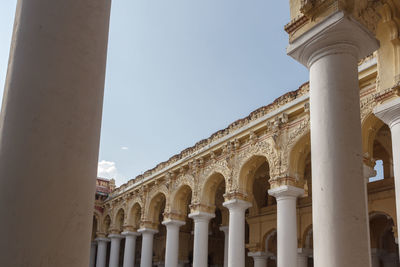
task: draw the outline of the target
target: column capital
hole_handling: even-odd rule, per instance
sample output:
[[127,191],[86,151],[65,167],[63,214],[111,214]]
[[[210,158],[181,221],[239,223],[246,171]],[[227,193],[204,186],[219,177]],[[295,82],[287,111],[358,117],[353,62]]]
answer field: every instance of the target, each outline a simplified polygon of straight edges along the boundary
[[383,121],[391,128],[395,125],[400,123],[400,98],[396,98],[396,99],[386,102],[374,108],[374,114]]
[[342,11],[339,11],[334,13],[297,38],[288,46],[287,51],[288,55],[307,67],[311,67],[314,62],[320,58],[329,54],[344,53],[350,53],[357,57],[358,61],[366,57],[379,48],[379,42],[367,28],[349,15]]
[[141,234],[145,234],[147,233],[154,234],[158,233],[158,230],[151,228],[139,228],[137,232]]
[[187,223],[184,221],[170,219],[166,219],[168,220],[165,220],[161,223],[166,226],[173,225],[179,227],[184,225]]
[[231,211],[236,209],[245,210],[253,206],[252,205],[250,202],[239,199],[230,199],[232,200],[225,201],[223,204],[223,206],[227,208]]
[[110,242],[110,239],[108,238],[103,237],[99,237],[94,240],[95,241],[98,243],[101,242]]
[[267,259],[269,256],[266,252],[258,251],[254,252],[248,252],[248,256],[251,257],[253,257],[255,259]]
[[125,231],[120,234],[126,237],[130,236],[134,236],[135,237],[140,236],[140,233],[139,232]]
[[313,254],[313,250],[309,248],[298,248],[298,254],[305,256],[307,256],[307,257],[312,255]]
[[125,237],[123,235],[119,234],[109,234],[108,237],[110,239],[122,239]]
[[214,215],[216,214],[204,212],[198,211],[188,214],[190,215],[187,216],[195,221],[208,221],[216,216]]
[[273,196],[278,200],[284,198],[291,197],[296,198],[304,194],[304,189],[293,186],[287,185],[282,185],[282,186],[272,189],[268,190],[268,194],[269,194]]
[[221,231],[225,233],[225,234],[228,233],[229,233],[229,226],[220,226],[219,229]]

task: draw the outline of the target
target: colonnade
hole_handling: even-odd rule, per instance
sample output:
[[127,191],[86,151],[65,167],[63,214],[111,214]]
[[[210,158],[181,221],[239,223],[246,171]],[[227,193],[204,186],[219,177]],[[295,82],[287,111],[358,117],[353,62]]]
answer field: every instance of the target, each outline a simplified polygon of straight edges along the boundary
[[[97,259],[95,265],[93,260],[90,267],[117,267],[119,260],[121,239],[125,237],[125,249],[124,254],[123,267],[133,267],[135,262],[135,257],[136,237],[142,234],[142,243],[140,267],[152,267],[152,263],[154,234],[159,231],[149,228],[142,228],[135,232],[122,232],[122,234],[111,234],[106,238],[97,238]],[[304,193],[303,189],[291,186],[282,186],[269,191],[269,193],[277,198],[278,221],[278,251],[285,251],[285,253],[278,253],[278,261],[282,264],[279,266],[296,266],[298,260],[297,243],[296,198]],[[225,236],[224,241],[224,266],[241,267],[245,266],[245,211],[252,206],[250,202],[239,199],[233,199],[222,203],[229,211],[229,226],[221,226],[220,230],[224,232]],[[194,222],[194,236],[193,267],[208,267],[208,247],[209,225],[211,219],[215,217],[215,214],[206,212],[197,211],[188,215]],[[165,263],[165,267],[174,267],[179,266],[178,262],[179,242],[179,228],[186,223],[184,221],[167,219],[161,223],[166,226],[166,240]],[[261,267],[265,267],[267,263],[267,254],[257,252],[248,254],[254,259],[255,266]],[[107,246],[107,242],[111,242],[109,262],[106,266]],[[96,249],[92,245],[91,249]],[[95,254],[92,250],[91,254]]]

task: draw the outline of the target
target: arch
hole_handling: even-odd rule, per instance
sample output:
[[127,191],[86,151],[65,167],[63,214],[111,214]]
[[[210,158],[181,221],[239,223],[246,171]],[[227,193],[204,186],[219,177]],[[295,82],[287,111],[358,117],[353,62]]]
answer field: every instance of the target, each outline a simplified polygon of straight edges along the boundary
[[142,211],[142,207],[140,203],[138,202],[134,202],[130,207],[128,210],[127,218],[126,222],[126,226],[134,228],[131,230],[135,230],[139,228],[140,224],[141,215]]
[[[388,214],[384,212],[371,212],[370,215],[370,240],[372,248],[377,248],[382,249],[387,248],[387,237],[391,238],[394,243],[393,228],[395,225],[393,218]],[[394,250],[397,252],[397,249]],[[393,248],[393,243],[392,246]]]
[[297,137],[297,141],[290,150],[288,155],[289,157],[288,163],[289,165],[289,175],[297,180],[304,180],[304,174],[306,166],[306,162],[307,158],[311,152],[310,130],[305,133],[305,134],[298,138]]
[[263,236],[262,243],[262,250],[267,253],[269,252],[273,252],[271,250],[271,243],[272,239],[276,234],[277,236],[277,230],[274,228],[270,230]]
[[101,229],[102,233],[107,234],[108,234],[110,229],[111,223],[111,216],[108,214],[107,214],[102,221],[102,224]]
[[373,158],[373,148],[374,142],[376,135],[379,130],[384,124],[384,122],[382,121],[373,114],[371,113],[366,117],[362,123],[362,143],[363,155],[368,158]]
[[255,174],[259,167],[265,163],[267,163],[268,164],[268,168],[270,168],[267,158],[263,155],[253,155],[247,159],[247,161],[242,164],[240,168],[238,179],[238,190],[246,196],[251,196],[253,191],[253,185],[255,178]]
[[148,207],[146,211],[147,217],[146,215],[147,220],[154,224],[158,225],[159,221],[159,215],[162,211],[163,208],[165,208],[166,196],[167,195],[162,192],[158,192],[150,199]]
[[237,157],[238,161],[237,168],[234,169],[234,173],[233,177],[235,182],[239,181],[240,177],[240,172],[243,168],[243,167],[249,160],[255,156],[265,157],[270,169],[270,176],[273,177],[278,174],[279,170],[278,168],[280,159],[278,153],[268,141],[265,141],[252,145],[247,149],[241,152]]
[[171,195],[170,210],[170,212],[174,214],[181,215],[182,217],[186,217],[191,198],[192,198],[192,189],[189,185],[185,184],[181,184]]
[[122,228],[124,224],[125,212],[123,208],[119,208],[115,214],[112,224],[114,229],[120,232],[122,231]]
[[215,199],[217,190],[220,185],[224,183],[225,183],[226,186],[226,178],[220,172],[216,172],[214,171],[205,181],[202,188],[201,187],[200,196],[200,202],[205,205],[211,207],[215,206]]

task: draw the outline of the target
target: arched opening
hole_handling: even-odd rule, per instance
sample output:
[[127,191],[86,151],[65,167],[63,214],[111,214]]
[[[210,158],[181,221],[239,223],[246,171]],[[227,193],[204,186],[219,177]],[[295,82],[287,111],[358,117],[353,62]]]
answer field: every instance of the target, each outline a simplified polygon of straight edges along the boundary
[[293,147],[290,152],[289,161],[289,172],[290,176],[303,183],[305,192],[305,195],[311,197],[312,193],[312,180],[311,157],[311,151],[310,132],[301,137],[296,143]]
[[111,223],[111,218],[108,214],[103,220],[103,223],[102,232],[107,235],[109,234],[109,231]]
[[277,266],[277,262],[276,258],[277,254],[277,233],[276,229],[273,229],[266,234],[263,239],[264,240],[263,242],[264,250],[267,255],[267,266],[270,267],[275,267]]
[[217,191],[218,189],[220,192],[222,187],[224,190],[222,194],[222,196],[225,192],[225,179],[224,176],[220,173],[213,173],[212,175],[208,177],[202,189],[201,196],[201,200],[202,204],[212,207],[213,207],[215,206]]
[[376,133],[373,143],[373,149],[372,156],[375,161],[375,170],[377,174],[375,177],[371,177],[369,181],[372,182],[394,177],[393,176],[392,150],[391,137],[391,133],[389,128],[387,125],[383,125]]
[[133,231],[136,231],[140,226],[141,211],[141,207],[139,203],[135,203],[130,209],[128,215],[127,222],[127,226],[132,228]]
[[372,259],[373,263],[378,264],[373,266],[399,266],[399,261],[398,246],[395,241],[395,237],[393,231],[394,223],[393,219],[389,216],[383,213],[374,213],[370,218],[370,237],[371,245]]
[[393,177],[392,149],[391,137],[391,133],[389,127],[385,124],[382,121],[372,114],[364,120],[362,127],[362,133],[363,141],[362,139],[363,148],[364,160],[366,160],[368,165],[371,166],[375,165],[374,168],[376,172],[376,176],[372,177],[369,177],[369,182],[376,182]]
[[124,211],[121,207],[121,209],[119,209],[115,217],[115,227],[116,229],[119,233],[123,231],[124,219]]
[[153,260],[154,264],[161,264],[165,262],[165,253],[162,252],[165,251],[166,239],[166,230],[165,226],[160,223],[163,221],[165,207],[166,203],[166,197],[163,193],[159,192],[151,199],[149,207],[149,214],[148,218],[151,222],[154,228],[158,229],[158,233],[154,234],[153,251]]
[[[257,155],[252,157],[241,167],[239,175],[239,188],[240,192],[247,196],[252,200],[253,198],[253,187],[256,177],[264,179],[268,181],[270,177],[269,174],[269,165],[266,157]],[[266,201],[261,201],[264,202]]]
[[193,251],[193,238],[192,234],[193,228],[193,220],[187,217],[190,211],[190,206],[192,198],[192,190],[190,186],[186,185],[182,185],[174,192],[172,196],[171,207],[171,214],[180,220],[185,221],[184,225],[180,227],[179,237],[179,241],[180,251],[178,261],[182,266],[188,264],[193,264],[192,259],[190,256],[190,252]]
[[253,205],[250,209],[250,213],[251,215],[260,213],[261,209],[267,207],[271,206],[276,205],[276,201],[274,197],[273,197],[268,194],[268,190],[270,189],[269,178],[269,166],[267,162],[263,162],[255,171],[254,176],[254,180],[252,188],[253,200]]

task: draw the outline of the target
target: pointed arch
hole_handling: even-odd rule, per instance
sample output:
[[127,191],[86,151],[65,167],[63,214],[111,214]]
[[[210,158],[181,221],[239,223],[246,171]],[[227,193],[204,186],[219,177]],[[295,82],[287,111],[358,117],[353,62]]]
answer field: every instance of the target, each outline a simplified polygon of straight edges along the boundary
[[289,165],[289,175],[297,180],[301,180],[304,178],[304,174],[306,166],[306,160],[311,152],[310,130],[297,138],[297,140],[289,151],[289,161],[288,159]]
[[190,205],[190,201],[192,198],[192,194],[193,190],[187,183],[183,183],[173,192],[172,193],[170,199],[170,213],[174,214],[180,217],[183,217],[180,219],[185,219],[187,215],[188,207]]

